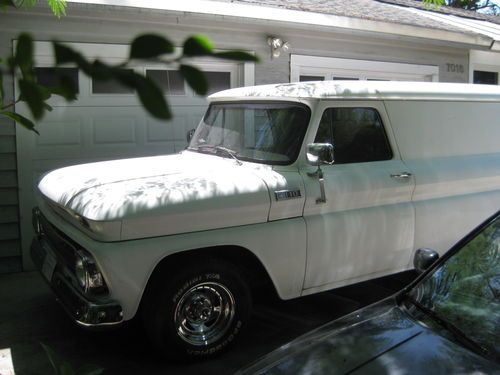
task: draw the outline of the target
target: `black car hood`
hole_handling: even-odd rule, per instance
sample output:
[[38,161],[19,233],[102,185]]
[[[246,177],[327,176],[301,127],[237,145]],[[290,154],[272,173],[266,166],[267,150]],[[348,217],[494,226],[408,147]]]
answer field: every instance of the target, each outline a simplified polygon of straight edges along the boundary
[[239,373],[242,374],[399,374],[483,374],[500,373],[500,366],[481,357],[463,347],[452,342],[417,323],[391,298],[356,312],[319,328],[276,350]]

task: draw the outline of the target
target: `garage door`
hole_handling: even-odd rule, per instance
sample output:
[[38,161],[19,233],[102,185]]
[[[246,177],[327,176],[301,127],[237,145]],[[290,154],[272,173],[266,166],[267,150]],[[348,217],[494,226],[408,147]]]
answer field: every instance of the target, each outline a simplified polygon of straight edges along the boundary
[[[173,153],[183,150],[187,146],[186,133],[198,124],[207,106],[206,98],[195,95],[175,69],[168,69],[160,65],[146,65],[142,63],[130,68],[147,75],[161,85],[175,117],[170,121],[160,121],[149,116],[141,107],[134,93],[127,88],[115,82],[94,82],[74,68],[64,68],[76,83],[79,90],[78,101],[69,104],[59,98],[54,98],[48,103],[54,107],[37,125],[40,135],[18,128],[17,141],[18,176],[20,189],[21,236],[23,251],[23,265],[26,270],[32,268],[28,250],[33,234],[31,226],[31,210],[35,203],[33,188],[45,172],[64,166],[101,160]],[[253,66],[228,62],[201,60],[196,63],[206,73],[211,92],[234,87],[252,84],[253,74],[247,74]],[[128,53],[128,45],[105,45],[81,43],[72,45],[88,57],[97,57],[111,63],[119,63]],[[52,63],[52,50],[50,44],[39,41],[36,45],[37,76],[41,82],[50,85],[55,73],[50,67]],[[22,114],[28,115],[26,107],[20,104],[15,109]]]
[[323,57],[299,55],[291,55],[291,82],[307,81],[338,80],[366,80],[389,81],[438,81],[439,66],[423,65],[377,61]]

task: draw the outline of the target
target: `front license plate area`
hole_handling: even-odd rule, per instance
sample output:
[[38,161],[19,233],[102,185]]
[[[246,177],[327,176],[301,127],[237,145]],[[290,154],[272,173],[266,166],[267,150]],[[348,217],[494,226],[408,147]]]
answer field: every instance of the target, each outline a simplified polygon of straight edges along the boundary
[[41,272],[48,281],[51,282],[54,271],[57,264],[57,260],[56,258],[49,249],[45,248],[46,252],[45,258],[43,263]]

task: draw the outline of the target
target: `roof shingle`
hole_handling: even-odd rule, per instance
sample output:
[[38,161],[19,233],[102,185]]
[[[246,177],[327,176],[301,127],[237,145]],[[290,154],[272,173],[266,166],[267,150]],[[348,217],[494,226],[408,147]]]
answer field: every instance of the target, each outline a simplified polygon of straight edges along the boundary
[[326,14],[384,22],[421,27],[439,30],[449,31],[473,35],[478,34],[466,30],[406,11],[405,8],[409,7],[429,11],[434,11],[446,14],[452,14],[457,16],[471,18],[498,23],[500,23],[500,16],[490,16],[470,11],[454,8],[444,6],[439,8],[426,6],[421,2],[414,0],[217,0],[227,2],[272,7],[293,10]]

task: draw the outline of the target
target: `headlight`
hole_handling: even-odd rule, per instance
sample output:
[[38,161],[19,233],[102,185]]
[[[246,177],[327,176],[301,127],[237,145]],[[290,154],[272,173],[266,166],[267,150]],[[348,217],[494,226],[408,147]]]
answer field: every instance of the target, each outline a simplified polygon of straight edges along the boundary
[[104,279],[95,262],[91,255],[86,252],[82,250],[78,250],[76,254],[75,267],[75,275],[80,287],[82,288],[85,293],[100,294],[108,291]]

